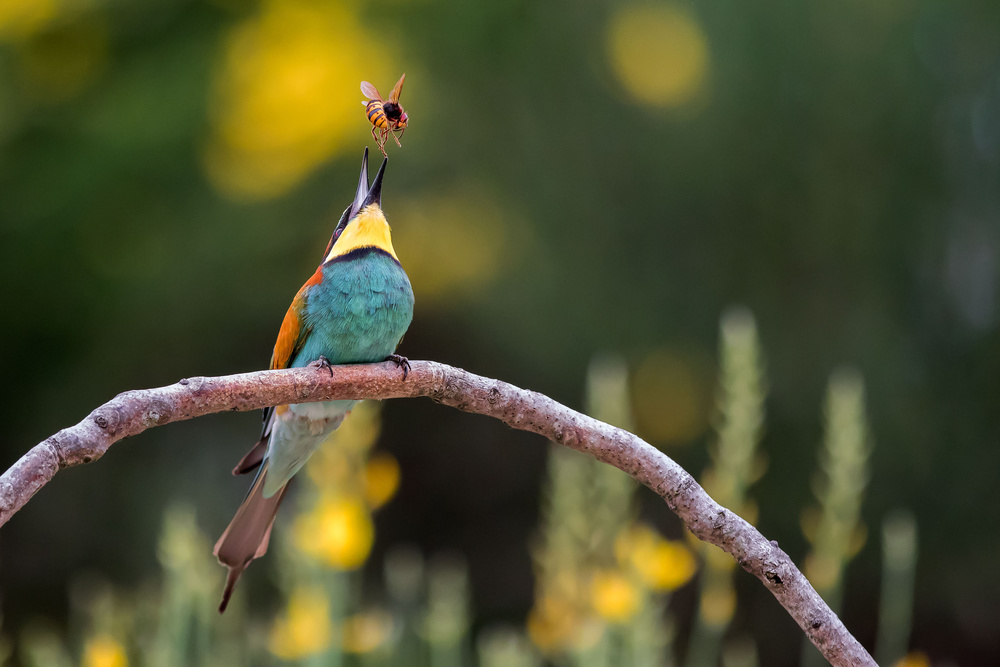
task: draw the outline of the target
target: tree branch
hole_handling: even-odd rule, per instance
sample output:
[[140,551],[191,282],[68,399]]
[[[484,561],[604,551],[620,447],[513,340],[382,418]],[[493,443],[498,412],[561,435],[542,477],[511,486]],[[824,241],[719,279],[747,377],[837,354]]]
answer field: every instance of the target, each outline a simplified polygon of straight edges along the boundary
[[335,399],[396,398],[424,396],[463,411],[495,417],[512,427],[533,432],[623,470],[661,496],[695,536],[725,550],[764,584],[831,664],[839,666],[873,666],[877,664],[821,598],[783,550],[734,513],[716,503],[693,478],[669,457],[634,435],[571,410],[544,395],[435,362],[413,361],[406,381],[393,363],[333,367],[333,373],[313,367],[248,373],[222,377],[186,379],[166,387],[124,392],[92,412],[81,422],[57,433],[34,447],[0,477],[0,527],[61,469],[98,460],[113,443],[152,427],[225,410],[246,411],[273,405]]

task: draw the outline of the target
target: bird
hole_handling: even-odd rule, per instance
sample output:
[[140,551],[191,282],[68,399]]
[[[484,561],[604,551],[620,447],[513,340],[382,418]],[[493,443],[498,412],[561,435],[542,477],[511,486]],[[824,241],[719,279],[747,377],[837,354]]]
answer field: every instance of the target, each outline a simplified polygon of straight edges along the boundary
[[[318,268],[297,292],[282,321],[270,363],[271,370],[316,364],[331,370],[330,365],[394,361],[406,377],[410,367],[407,359],[394,353],[412,320],[414,299],[411,284],[393,249],[390,228],[381,207],[381,191],[387,159],[383,160],[372,184],[368,184],[368,152],[365,148],[357,192],[335,228]],[[256,477],[240,507],[214,547],[214,555],[229,570],[219,610],[224,613],[239,577],[252,560],[265,555],[276,514],[291,480],[331,431],[338,427],[358,401],[334,400],[322,402],[282,405],[264,409],[262,437],[235,467],[232,474],[245,474],[257,469]]]

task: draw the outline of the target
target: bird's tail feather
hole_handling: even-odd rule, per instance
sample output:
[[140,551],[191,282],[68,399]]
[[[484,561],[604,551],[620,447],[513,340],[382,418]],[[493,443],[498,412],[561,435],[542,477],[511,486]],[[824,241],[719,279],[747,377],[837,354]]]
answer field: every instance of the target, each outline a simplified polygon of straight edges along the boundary
[[249,492],[230,523],[215,545],[214,554],[222,564],[229,568],[226,584],[219,610],[221,614],[225,611],[237,581],[243,571],[253,559],[261,557],[266,553],[272,526],[281,502],[288,488],[287,484],[270,498],[263,498],[264,481],[267,473],[267,463],[265,460]]
[[233,475],[240,475],[248,473],[260,466],[266,454],[268,442],[270,434],[266,433],[254,446],[239,462],[232,471]]

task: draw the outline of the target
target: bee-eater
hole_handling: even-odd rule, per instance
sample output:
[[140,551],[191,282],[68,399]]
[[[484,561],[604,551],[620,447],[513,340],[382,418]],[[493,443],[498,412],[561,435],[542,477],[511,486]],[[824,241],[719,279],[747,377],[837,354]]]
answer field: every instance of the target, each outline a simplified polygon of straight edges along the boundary
[[[365,148],[358,190],[334,231],[319,267],[298,291],[284,317],[271,358],[270,369],[302,367],[318,361],[321,365],[377,362],[391,359],[403,368],[404,380],[409,364],[394,352],[412,320],[414,298],[410,284],[391,243],[390,228],[381,209],[381,190],[386,158],[369,188],[367,166],[368,152]],[[283,405],[265,409],[261,439],[233,470],[237,475],[260,469],[243,503],[215,546],[214,553],[229,570],[219,612],[224,612],[237,580],[248,564],[266,553],[271,529],[279,506],[290,481],[329,433],[338,427],[358,401],[338,400],[321,402]]]

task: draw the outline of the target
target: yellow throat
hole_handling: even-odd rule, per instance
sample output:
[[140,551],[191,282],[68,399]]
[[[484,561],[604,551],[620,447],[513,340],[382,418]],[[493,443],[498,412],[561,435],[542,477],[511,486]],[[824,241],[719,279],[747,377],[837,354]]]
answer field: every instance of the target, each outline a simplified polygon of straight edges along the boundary
[[390,228],[378,204],[369,204],[357,214],[355,218],[349,222],[335,243],[326,259],[328,261],[361,248],[372,247],[382,249],[399,262],[394,251],[391,240]]

